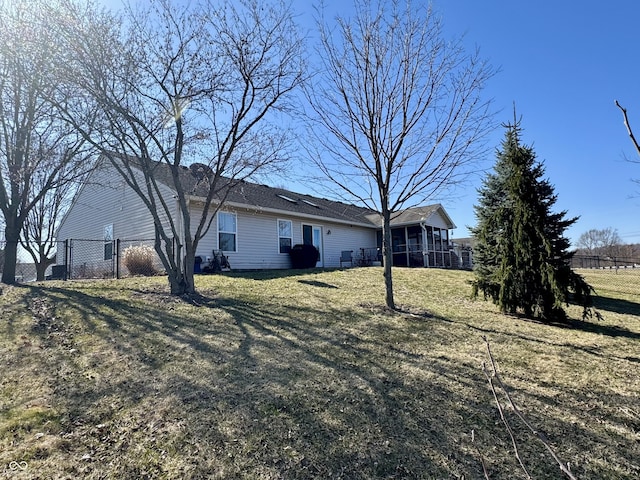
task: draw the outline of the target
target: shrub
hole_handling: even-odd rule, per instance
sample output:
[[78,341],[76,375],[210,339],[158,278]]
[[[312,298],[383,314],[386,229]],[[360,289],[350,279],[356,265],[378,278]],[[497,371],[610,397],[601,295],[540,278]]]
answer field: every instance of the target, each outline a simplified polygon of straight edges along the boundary
[[123,263],[131,275],[153,276],[157,274],[157,271],[154,265],[154,260],[156,255],[155,251],[152,247],[143,245],[139,246],[131,246],[125,249],[123,253]]

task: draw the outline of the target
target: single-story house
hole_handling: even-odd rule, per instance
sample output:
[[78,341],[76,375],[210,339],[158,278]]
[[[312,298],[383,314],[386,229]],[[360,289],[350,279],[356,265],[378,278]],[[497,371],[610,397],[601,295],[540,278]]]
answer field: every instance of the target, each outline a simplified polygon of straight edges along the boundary
[[[196,254],[204,260],[210,258],[214,252],[221,252],[229,259],[232,269],[282,269],[292,267],[289,252],[295,244],[314,244],[320,253],[316,267],[340,267],[343,252],[352,251],[354,264],[380,261],[381,232],[382,218],[374,211],[353,205],[250,182],[242,181],[229,193],[209,231],[199,243]],[[112,260],[114,239],[122,239],[131,242],[154,239],[154,224],[146,206],[109,163],[104,161],[93,173],[76,195],[57,232],[58,241],[84,239],[102,242],[104,247],[90,258],[84,255],[83,261],[94,265]],[[451,255],[450,232],[455,226],[443,207],[438,204],[409,209],[398,214],[392,220],[393,259],[396,266],[415,266],[456,267]],[[202,211],[205,193],[201,185],[205,166],[197,164],[182,168],[181,184],[187,186],[189,207],[196,218]],[[179,220],[178,205],[171,175],[166,165],[158,162],[155,175],[164,200],[172,211],[173,218]]]

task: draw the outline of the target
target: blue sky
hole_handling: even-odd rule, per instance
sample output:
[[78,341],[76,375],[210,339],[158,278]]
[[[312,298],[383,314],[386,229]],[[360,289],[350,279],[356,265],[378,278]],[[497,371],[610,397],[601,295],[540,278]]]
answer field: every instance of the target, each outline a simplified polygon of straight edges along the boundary
[[[522,119],[523,140],[534,147],[539,160],[545,163],[547,177],[555,187],[558,197],[557,210],[568,210],[568,215],[581,217],[566,233],[575,242],[582,233],[593,228],[615,227],[625,243],[640,243],[640,184],[632,183],[631,178],[640,179],[640,164],[629,163],[625,158],[639,160],[626,133],[620,112],[613,103],[616,98],[626,107],[640,138],[640,62],[636,59],[640,45],[640,29],[636,27],[640,16],[640,0],[595,1],[543,0],[529,1],[509,0],[433,0],[433,6],[442,17],[446,36],[454,38],[464,35],[464,43],[470,49],[479,48],[482,55],[499,71],[488,83],[485,94],[494,101],[498,124],[513,119],[513,103]],[[472,185],[442,200],[445,207],[457,225],[453,237],[468,236],[467,226],[475,224],[473,207],[481,181],[480,175],[472,180]],[[293,0],[292,4],[305,28],[313,29],[313,1]],[[495,160],[495,150],[500,144],[505,130],[498,128],[489,139],[491,151],[481,165],[489,171]],[[325,0],[328,16],[333,12],[347,14],[352,3],[347,0]],[[121,5],[121,0],[100,0],[112,8]]]
[[[556,211],[568,210],[568,217],[581,217],[566,233],[574,243],[583,232],[593,228],[616,228],[625,243],[640,243],[640,184],[632,183],[631,178],[640,179],[640,164],[629,163],[625,158],[640,161],[630,141],[614,99],[626,107],[640,138],[640,64],[636,58],[640,47],[640,0],[595,1],[543,0],[530,1],[510,0],[433,0],[432,5],[442,18],[445,36],[453,39],[463,37],[463,43],[471,51],[477,48],[498,72],[487,85],[485,95],[493,100],[498,125],[512,120],[514,102],[523,127],[523,141],[534,148],[538,159],[545,164],[546,176],[554,186],[558,197]],[[473,207],[482,176],[471,180],[471,185],[441,200],[456,225],[453,238],[467,237],[469,233],[466,227],[476,223]],[[504,133],[504,128],[498,128],[489,138],[490,152],[481,164],[487,172],[495,163],[495,149],[500,146]],[[327,10],[348,17],[351,2],[343,0],[325,0]],[[308,2],[298,0],[293,2],[307,22],[313,14]]]
[[[627,162],[624,157],[639,161],[623,125],[621,112],[613,105],[616,98],[628,110],[631,122],[640,135],[640,65],[637,57],[640,46],[640,30],[636,27],[640,16],[640,3],[636,0],[613,0],[609,2],[589,0],[574,1],[434,0],[433,5],[441,14],[447,36],[465,35],[465,44],[470,48],[480,47],[481,54],[501,71],[487,85],[486,93],[494,100],[500,122],[512,120],[513,102],[522,118],[523,140],[535,148],[539,160],[544,161],[548,178],[556,189],[558,210],[568,210],[570,216],[581,216],[577,223],[566,232],[574,242],[584,232],[592,228],[615,227],[625,243],[640,243],[640,185],[632,182],[632,178],[640,179],[640,165]],[[459,228],[454,233],[457,237],[467,234],[464,226],[475,223],[472,207],[476,200],[475,190],[471,189],[460,194],[457,201],[448,201],[446,207]],[[505,130],[497,129],[490,143],[498,147]],[[495,159],[494,153],[487,158],[486,165],[490,169]]]

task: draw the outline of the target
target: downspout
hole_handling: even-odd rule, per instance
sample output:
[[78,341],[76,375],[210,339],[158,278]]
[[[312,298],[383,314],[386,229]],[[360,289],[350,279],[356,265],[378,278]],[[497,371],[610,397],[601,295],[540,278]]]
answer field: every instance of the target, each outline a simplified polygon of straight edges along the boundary
[[423,263],[423,267],[428,267],[428,251],[427,246],[428,244],[427,239],[428,241],[427,236],[426,223],[424,218],[422,218],[420,222],[420,224],[422,231],[422,247]]

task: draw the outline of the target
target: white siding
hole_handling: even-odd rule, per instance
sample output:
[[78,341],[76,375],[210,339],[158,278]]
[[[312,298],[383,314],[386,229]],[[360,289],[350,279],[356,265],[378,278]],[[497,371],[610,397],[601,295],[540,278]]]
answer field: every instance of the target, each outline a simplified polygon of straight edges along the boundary
[[[155,237],[153,220],[147,208],[135,192],[128,187],[116,170],[109,166],[103,166],[92,174],[90,179],[77,194],[70,209],[65,216],[57,232],[57,241],[73,239],[73,255],[75,264],[82,263],[93,265],[97,268],[107,267],[104,257],[104,245],[101,241],[104,237],[105,225],[113,225],[113,238],[125,240],[149,240]],[[169,206],[173,206],[175,201],[169,188],[162,189]],[[93,240],[94,242],[82,241],[78,240]]]
[[[358,257],[361,248],[369,249],[376,247],[376,230],[353,226],[336,224],[328,224],[323,226],[324,256],[325,267],[340,267],[340,262],[341,252],[345,250],[350,250],[354,252],[354,257]],[[329,229],[331,233],[328,234]]]
[[[278,220],[291,220],[293,229],[293,245],[302,243],[302,225],[322,226],[323,236],[323,259],[325,267],[339,267],[341,251],[348,250],[358,252],[360,248],[374,248],[376,244],[376,230],[372,229],[329,222],[304,219],[289,215],[223,208],[222,211],[237,213],[237,252],[224,252],[229,259],[232,269],[272,269],[291,268],[289,254],[279,254]],[[200,242],[196,254],[205,259],[213,254],[213,250],[218,250],[217,231],[217,222],[214,221],[211,229]],[[194,219],[199,217],[202,208],[193,208]]]
[[449,225],[445,218],[441,215],[440,210],[437,210],[431,214],[426,221],[426,225],[443,229],[449,229]]
[[[275,269],[290,268],[290,255],[279,253],[278,220],[292,220],[293,245],[302,243],[302,225],[313,225],[322,229],[323,252],[322,260],[325,267],[340,267],[341,251],[352,250],[355,258],[360,255],[360,249],[374,249],[376,245],[376,229],[337,223],[329,220],[304,218],[288,213],[271,213],[255,210],[223,207],[222,211],[237,213],[237,252],[224,252],[229,258],[232,269]],[[104,246],[102,242],[105,225],[113,224],[113,238],[125,240],[152,240],[155,236],[152,218],[143,202],[111,166],[106,166],[93,174],[89,182],[81,189],[58,231],[58,240],[73,239],[90,239],[98,241],[92,246],[91,251],[81,252],[79,245],[74,253],[76,263],[81,255],[85,255],[95,262],[103,262]],[[218,251],[217,222],[214,220],[209,231],[199,244],[196,253],[204,259],[212,256],[214,250]],[[436,227],[447,228],[446,221],[436,211],[428,220],[428,224]],[[177,208],[171,188],[163,187],[163,194],[168,205],[176,212]],[[192,233],[195,232],[202,207],[194,206],[192,210]]]

